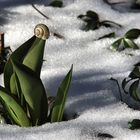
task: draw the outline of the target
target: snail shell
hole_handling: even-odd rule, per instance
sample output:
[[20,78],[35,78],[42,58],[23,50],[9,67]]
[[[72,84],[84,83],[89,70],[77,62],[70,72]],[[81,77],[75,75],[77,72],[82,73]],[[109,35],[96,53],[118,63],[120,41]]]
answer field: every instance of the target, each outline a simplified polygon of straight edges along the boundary
[[44,40],[48,39],[50,34],[49,30],[47,26],[43,24],[40,24],[36,25],[36,26],[34,30],[34,32],[35,36]]

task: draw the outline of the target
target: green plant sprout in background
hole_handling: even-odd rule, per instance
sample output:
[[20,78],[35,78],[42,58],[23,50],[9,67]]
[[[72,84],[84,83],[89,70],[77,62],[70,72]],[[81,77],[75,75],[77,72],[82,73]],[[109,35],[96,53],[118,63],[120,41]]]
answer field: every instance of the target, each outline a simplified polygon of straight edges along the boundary
[[[138,64],[135,64],[134,68],[127,78],[125,78],[122,82],[122,88],[124,92],[125,93],[130,95],[135,101],[140,102],[139,88],[140,76],[140,63],[136,63]],[[139,119],[135,119],[130,122],[129,123],[129,128],[133,130],[136,129],[140,129],[140,121]],[[128,84],[129,85],[129,89],[127,92],[126,88]]]
[[54,7],[59,7],[59,8],[63,7],[63,2],[60,0],[55,0],[53,1],[48,5]]
[[34,126],[38,126],[43,124],[47,122],[58,122],[62,121],[64,110],[65,103],[70,84],[71,82],[73,65],[70,70],[62,82],[58,89],[57,95],[51,103],[50,105],[50,98],[48,97],[42,82],[40,78],[41,66],[42,68],[44,49],[46,40],[49,36],[49,30],[47,26],[43,24],[38,24],[34,29],[35,35],[28,40],[12,53],[5,66],[4,71],[4,83],[5,87],[0,86],[0,103],[2,104],[1,113],[1,120],[7,123],[14,124],[24,127]]
[[[140,80],[140,63],[136,63],[138,64],[135,64],[134,69],[132,71],[128,76],[128,77],[123,79],[121,84],[121,88],[117,80],[113,78],[110,79],[113,80],[117,83],[119,89],[120,95],[120,99],[123,103],[124,102],[122,96],[123,98],[123,93],[122,95],[121,89],[122,87],[123,92],[126,94],[131,95],[129,96],[135,100],[135,101],[140,102],[139,88]],[[133,130],[136,129],[140,129],[140,121],[139,119],[135,119],[130,122],[129,123],[129,128]]]
[[138,44],[135,44],[134,39],[138,38],[140,34],[140,30],[135,28],[133,29],[132,29],[125,33],[125,35],[121,38],[117,40],[113,43],[112,44],[112,48],[118,51],[121,51],[127,48],[138,49],[140,48],[136,45]]
[[82,20],[86,23],[83,27],[82,29],[86,31],[93,30],[97,29],[102,26],[109,27],[115,27],[113,26],[119,27],[123,27],[121,25],[116,23],[112,21],[107,20],[101,21],[100,20],[98,14],[95,12],[90,10],[86,12],[86,15],[79,15],[78,18]]
[[106,34],[98,38],[97,40],[99,40],[107,38],[115,38],[115,32],[111,32],[111,33]]

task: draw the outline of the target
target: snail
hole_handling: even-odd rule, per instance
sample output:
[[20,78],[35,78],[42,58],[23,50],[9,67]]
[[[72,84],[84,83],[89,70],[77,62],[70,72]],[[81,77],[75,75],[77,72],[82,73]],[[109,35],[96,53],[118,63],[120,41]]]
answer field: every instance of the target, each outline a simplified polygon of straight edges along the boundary
[[43,24],[40,24],[36,25],[36,26],[34,30],[34,32],[35,36],[44,40],[48,39],[50,34],[49,30],[47,26]]

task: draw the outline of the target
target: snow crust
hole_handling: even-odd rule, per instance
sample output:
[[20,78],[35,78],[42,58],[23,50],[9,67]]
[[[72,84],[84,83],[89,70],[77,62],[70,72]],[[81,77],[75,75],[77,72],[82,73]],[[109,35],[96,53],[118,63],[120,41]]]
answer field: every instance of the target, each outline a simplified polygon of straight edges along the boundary
[[[110,49],[111,44],[119,37],[123,36],[125,32],[132,28],[140,28],[140,13],[120,13],[114,10],[108,5],[101,0],[64,0],[65,8],[57,8],[47,7],[42,3],[48,3],[44,0],[40,1],[10,0],[0,0],[0,31],[5,32],[5,44],[11,46],[12,50],[14,50],[33,35],[33,30],[36,24],[43,23],[47,25],[51,31],[51,36],[46,42],[46,47],[44,57],[45,60],[43,66],[41,76],[42,80],[47,92],[51,95],[56,95],[57,88],[60,83],[70,68],[73,63],[74,67],[73,76],[71,86],[66,104],[66,111],[70,118],[76,113],[78,116],[76,119],[65,122],[50,124],[50,122],[39,127],[29,128],[21,128],[17,126],[4,125],[0,125],[0,140],[95,140],[102,140],[96,136],[99,133],[107,133],[113,136],[115,140],[140,140],[140,130],[131,131],[128,127],[128,122],[134,119],[140,119],[140,111],[129,108],[125,103],[121,103],[119,93],[117,86],[114,82],[109,80],[112,77],[117,78],[120,83],[122,79],[127,76],[132,69],[134,64],[140,61],[140,50],[126,50],[122,52],[117,52]],[[77,17],[80,14],[85,14],[87,10],[92,10],[98,13],[101,20],[111,20],[124,26],[120,29],[114,28],[108,28],[102,27],[98,30],[85,32],[80,29],[83,24]],[[116,32],[117,38],[103,39],[98,41],[97,38],[111,32]],[[43,17],[32,8],[31,2],[34,2],[39,9],[51,19],[48,20]],[[139,107],[139,104],[131,100],[128,96],[124,95],[123,98],[128,105]],[[53,32],[59,33],[66,38],[64,39],[58,39],[52,35]],[[140,46],[140,37],[134,41]],[[0,77],[0,84],[3,84],[3,74]],[[132,56],[128,54],[133,54]]]

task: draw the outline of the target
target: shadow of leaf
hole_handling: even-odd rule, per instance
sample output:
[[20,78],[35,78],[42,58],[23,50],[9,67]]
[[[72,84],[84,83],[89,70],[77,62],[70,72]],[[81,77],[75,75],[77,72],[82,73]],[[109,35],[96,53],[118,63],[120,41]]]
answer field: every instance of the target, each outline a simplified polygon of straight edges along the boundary
[[13,14],[15,15],[19,14],[16,12],[12,12],[8,10],[2,9],[0,9],[0,24],[1,26],[5,24],[9,23],[9,21],[11,17]]
[[43,1],[35,0],[20,0],[22,1],[16,0],[1,0],[0,3],[0,24],[1,26],[5,24],[9,23],[9,21],[12,16],[12,15],[16,15],[19,13],[17,12],[10,11],[10,7],[11,8],[23,5],[27,5],[31,4],[29,5],[34,4],[43,4]]

